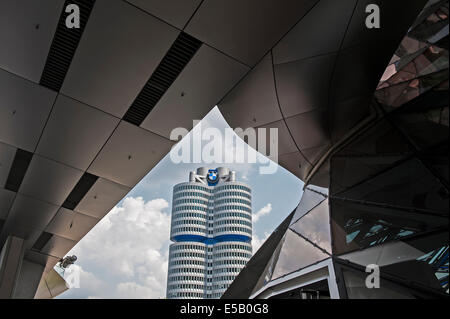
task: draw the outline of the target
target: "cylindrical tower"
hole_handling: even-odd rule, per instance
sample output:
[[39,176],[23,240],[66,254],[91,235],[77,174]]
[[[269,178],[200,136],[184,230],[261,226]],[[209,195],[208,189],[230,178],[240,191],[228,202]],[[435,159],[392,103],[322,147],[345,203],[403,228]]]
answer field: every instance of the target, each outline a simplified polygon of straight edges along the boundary
[[228,287],[244,266],[251,257],[252,252],[251,243],[252,234],[251,201],[251,189],[243,183],[234,181],[233,175],[231,180],[215,187],[214,194],[214,237],[216,240],[213,251],[213,285],[212,298],[219,298]]
[[212,188],[199,182],[196,182],[191,171],[190,176],[190,182],[177,184],[173,190],[172,214],[170,238],[174,243],[170,245],[169,252],[168,279],[167,284],[167,298],[204,298],[204,293],[205,274],[206,266],[206,244],[203,239],[208,235],[207,222],[207,215],[209,208],[210,197],[213,195]]
[[205,256],[206,246],[204,243],[190,242],[183,242],[170,244],[169,255],[169,263],[167,287],[167,298],[179,298],[183,299],[190,298],[204,298],[205,264]]
[[173,190],[173,198],[170,240],[174,241],[169,250],[169,259],[167,289],[167,298],[219,298],[251,257],[252,250],[251,245],[252,230],[251,213],[251,190],[246,184],[235,181],[235,172],[223,167],[212,169],[202,167],[189,174],[189,182],[177,184]]

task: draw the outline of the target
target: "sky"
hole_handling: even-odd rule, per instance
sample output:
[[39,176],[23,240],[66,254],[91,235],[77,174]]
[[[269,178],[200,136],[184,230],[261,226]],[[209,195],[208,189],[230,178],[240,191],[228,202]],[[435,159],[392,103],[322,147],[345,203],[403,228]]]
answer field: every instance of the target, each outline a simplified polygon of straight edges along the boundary
[[268,163],[249,163],[248,159],[253,153],[261,159],[255,150],[244,143],[226,143],[224,136],[225,129],[229,127],[216,106],[178,143],[178,147],[193,148],[192,141],[193,134],[198,133],[204,134],[210,128],[216,128],[223,133],[221,139],[213,138],[202,143],[203,151],[206,144],[215,147],[221,143],[224,154],[250,154],[243,163],[174,163],[169,153],[70,251],[67,255],[76,255],[78,259],[70,272],[79,272],[79,288],[72,288],[62,294],[57,298],[165,298],[168,262],[168,250],[170,243],[170,224],[173,186],[179,183],[188,181],[190,171],[194,171],[199,167],[215,168],[223,166],[236,171],[236,180],[244,182],[252,188],[253,232],[252,245],[254,254],[264,241],[289,213],[295,209],[301,197],[303,182],[279,165],[274,174],[261,174],[261,167],[267,167]]

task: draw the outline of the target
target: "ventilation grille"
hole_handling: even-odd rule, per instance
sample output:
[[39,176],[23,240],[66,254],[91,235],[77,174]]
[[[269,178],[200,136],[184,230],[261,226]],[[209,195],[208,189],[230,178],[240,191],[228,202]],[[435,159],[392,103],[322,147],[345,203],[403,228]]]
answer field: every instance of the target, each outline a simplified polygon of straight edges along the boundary
[[35,243],[32,248],[34,250],[41,251],[52,237],[53,237],[53,234],[47,232],[43,232],[40,236]]
[[178,76],[202,44],[200,41],[187,34],[182,32],[175,41],[154,72],[133,103],[124,116],[123,120],[139,126]]
[[99,178],[96,176],[85,172],[73,189],[63,204],[62,207],[72,210],[75,208],[89,190],[96,181]]
[[[40,81],[41,85],[58,92],[61,87],[81,37],[92,9],[95,3],[95,0],[67,0],[64,5],[50,49]],[[68,29],[65,23],[66,18],[70,13],[65,13],[65,7],[70,4],[75,4],[79,6],[80,12],[80,28],[74,28]]]
[[6,182],[5,189],[7,189],[16,192],[19,190],[21,184],[29,165],[33,155],[32,153],[21,149],[17,149],[10,171]]

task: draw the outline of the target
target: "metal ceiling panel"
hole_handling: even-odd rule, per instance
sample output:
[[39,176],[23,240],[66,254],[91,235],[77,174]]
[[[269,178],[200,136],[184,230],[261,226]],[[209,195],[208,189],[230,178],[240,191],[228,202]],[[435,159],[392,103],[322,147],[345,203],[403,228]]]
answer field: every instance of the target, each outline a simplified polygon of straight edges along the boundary
[[66,209],[61,207],[53,219],[44,231],[69,239],[73,240],[78,242],[81,238],[85,236],[97,223],[99,219],[79,213]]
[[283,112],[284,117],[288,117],[318,108],[323,108],[328,106],[328,93],[330,84],[330,80],[336,56],[332,54],[276,65],[274,67],[276,81],[276,85],[280,106]]
[[30,163],[33,156],[33,153],[19,149],[17,149],[5,185],[5,188],[14,192],[18,192],[19,189],[28,168]]
[[220,110],[227,121],[232,128],[239,127],[244,128],[259,126],[282,119],[277,100],[274,84],[273,68],[270,53],[264,57],[264,58],[224,99],[219,105]]
[[312,111],[303,113],[293,117],[287,118],[286,122],[290,130],[295,141],[300,149],[307,149],[324,145],[328,143],[329,141],[327,109],[317,109]]
[[38,239],[41,234],[42,234],[42,230],[36,229],[23,229],[25,230],[21,230],[26,232],[26,236],[24,242],[24,250],[26,251],[30,250]]
[[[322,0],[273,48],[274,62],[276,64],[290,62],[310,57],[337,52],[341,44],[347,26],[357,0]],[[326,23],[317,23],[323,19],[326,14]]]
[[343,101],[339,102],[333,104],[329,115],[331,128],[331,136],[332,142],[336,142],[340,140],[349,130],[368,116],[369,116],[370,112],[369,106],[373,96],[364,96],[362,97],[358,97]]
[[[95,3],[95,0],[66,0],[64,13],[61,14],[58,23],[46,61],[39,83],[41,85],[59,93],[68,70],[83,33],[93,7]],[[72,28],[67,25],[67,19],[72,16],[69,15],[70,9],[69,5],[76,5],[79,9],[78,25]]]
[[[383,45],[378,45],[379,50],[387,49],[391,51],[396,49],[399,43],[406,33],[417,17],[417,13],[422,10],[424,1],[408,1],[408,6],[402,1],[385,1],[359,0],[346,33],[345,39],[343,43],[343,48],[349,48],[358,45],[370,43],[383,43]],[[374,28],[370,29],[365,27],[360,27],[365,25],[365,21],[368,15],[365,8],[369,5],[374,3],[380,5],[380,28]],[[394,47],[389,47],[391,43],[394,44]],[[389,60],[392,56],[392,52],[390,52]]]
[[59,95],[55,104],[38,146],[36,153],[37,153],[68,165],[82,170],[86,170],[119,122],[119,119],[97,109],[83,104],[67,97]]
[[18,193],[11,208],[3,230],[1,235],[8,234],[16,235],[25,239],[36,233],[36,230],[42,230],[46,227],[58,210],[58,206],[47,203]]
[[9,145],[0,142],[0,187],[4,187],[8,177],[10,170],[12,164],[15,156],[16,152],[17,149]]
[[33,152],[35,148],[51,109],[53,103],[56,97],[56,93],[5,71],[0,70],[0,141],[4,142],[22,149]]
[[71,191],[82,175],[82,171],[73,168],[37,155],[34,155],[29,166],[19,190],[19,193],[27,195],[59,206],[63,203]]
[[179,33],[176,29],[147,14],[141,10],[130,5],[125,2],[116,0],[97,0],[91,14],[83,35],[68,72],[61,91],[67,95],[89,105],[97,107],[117,117],[122,117],[148,79]]
[[389,60],[384,61],[377,59],[378,51],[378,45],[361,45],[342,50],[339,54],[337,58],[330,89],[329,91],[331,103],[338,102],[360,96],[372,96],[377,85]]
[[133,187],[169,152],[174,142],[129,123],[122,121],[97,157],[89,168],[88,172],[126,186]]
[[423,1],[411,1],[407,7],[402,1],[384,1],[379,4],[381,12],[380,17],[380,28],[370,28],[361,27],[365,22],[367,15],[365,9],[367,5],[374,2],[370,0],[360,0],[357,4],[342,45],[342,50],[337,59],[335,75],[332,82],[333,86],[330,91],[331,97],[333,101],[340,101],[363,95],[372,95],[381,77],[399,44],[416,18],[418,13],[423,7]]
[[327,145],[323,145],[316,147],[306,149],[302,149],[302,153],[308,160],[311,164],[315,164],[321,157],[321,156],[325,154],[326,151],[330,148],[330,144],[325,144]]
[[[274,122],[259,127],[267,129],[266,134],[266,149],[267,153],[270,149],[270,145],[269,143],[272,139],[272,141],[278,143],[278,153],[279,155],[292,153],[299,152],[289,132],[284,120]],[[272,136],[270,134],[270,128],[276,128],[278,133],[278,139],[274,141]],[[269,137],[270,135],[270,141]]]
[[39,264],[45,266],[44,273],[46,273],[51,270],[52,270],[55,265],[57,264],[60,259],[60,258],[52,256],[35,251],[28,251],[27,253],[26,251],[24,258],[28,260]]
[[202,44],[199,40],[182,31],[171,46],[138,95],[130,107],[125,114],[122,119],[139,127],[145,119],[183,70],[198,50]]
[[[6,189],[0,188],[0,220],[5,220],[7,217],[10,208],[13,202],[16,193],[8,190]],[[0,226],[0,230],[1,232],[1,228]]]
[[62,205],[62,207],[72,210],[76,207],[86,194],[93,185],[97,180],[98,176],[85,172],[79,180],[66,199]]
[[103,178],[99,178],[76,207],[75,211],[101,219],[131,190],[131,188],[113,182]]
[[284,168],[296,176],[303,180],[312,167],[301,153],[296,152],[294,153],[285,154],[279,156],[278,163]]
[[278,1],[262,0],[230,0],[226,1],[214,0],[204,2],[200,7],[186,28],[185,31],[211,46],[220,50],[250,66],[254,66],[296,22],[318,1],[314,0],[299,1],[295,0],[285,0],[281,5]]
[[63,8],[64,1],[56,0],[42,0],[38,1],[20,0],[4,0],[0,2],[0,41],[2,49],[0,51],[0,67],[8,71],[19,75],[34,82],[38,83],[46,61],[47,56],[59,18]]
[[192,120],[201,120],[233,86],[248,70],[248,68],[232,59],[207,46],[202,46],[144,121],[141,126],[151,131],[169,138],[171,130],[177,127],[182,127],[190,130],[193,124]]
[[180,29],[182,29],[195,11],[198,6],[201,2],[201,0],[163,0],[165,1],[157,0],[128,0],[128,2],[159,18]]
[[71,250],[73,246],[75,246],[77,242],[66,238],[55,235],[54,234],[51,238],[43,248],[41,251],[42,253],[57,257],[62,258],[67,254],[67,252]]

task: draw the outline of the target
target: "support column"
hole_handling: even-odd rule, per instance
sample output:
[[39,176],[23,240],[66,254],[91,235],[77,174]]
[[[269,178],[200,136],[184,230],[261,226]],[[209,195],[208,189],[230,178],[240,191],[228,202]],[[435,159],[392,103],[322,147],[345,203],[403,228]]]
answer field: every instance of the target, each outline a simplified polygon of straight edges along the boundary
[[13,236],[8,236],[2,249],[0,255],[0,299],[8,299],[13,298],[17,280],[19,276],[22,263],[23,256],[23,252],[24,240],[20,238]]
[[23,259],[21,267],[19,276],[17,280],[15,289],[13,297],[15,299],[32,299],[34,298],[40,282],[45,268],[43,265],[30,261],[26,259]]

